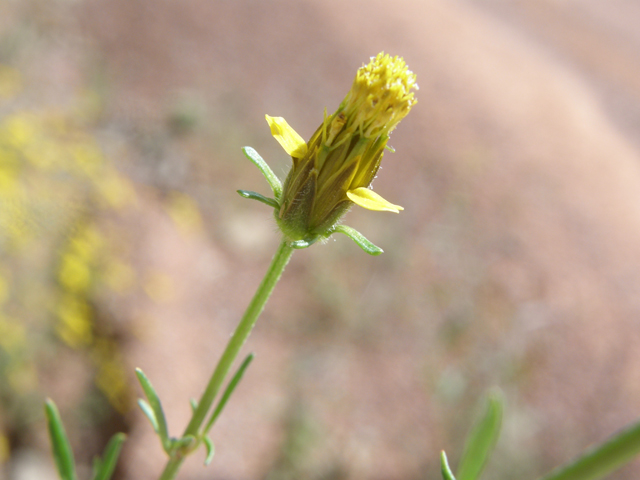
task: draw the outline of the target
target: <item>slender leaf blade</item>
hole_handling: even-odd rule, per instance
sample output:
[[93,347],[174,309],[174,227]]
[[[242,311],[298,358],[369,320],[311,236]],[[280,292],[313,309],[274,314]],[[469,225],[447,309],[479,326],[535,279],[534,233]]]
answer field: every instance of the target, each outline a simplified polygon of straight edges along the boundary
[[245,190],[237,190],[237,193],[244,198],[256,200],[274,208],[279,208],[280,206],[278,202],[274,199],[265,196],[256,192]]
[[604,478],[631,460],[640,453],[640,419],[601,444],[594,447],[575,460],[554,470],[538,480],[598,480]]
[[140,408],[148,419],[152,426],[152,427],[156,433],[159,433],[159,429],[157,420],[154,412],[148,402],[142,399],[138,399],[138,404]]
[[47,399],[45,403],[45,411],[54,459],[59,475],[62,480],[77,480],[74,456],[59,413],[55,404],[51,399]]
[[[148,404],[153,412],[156,422],[154,428],[160,437],[163,444],[165,444],[169,437],[167,423],[160,400],[156,392],[151,383],[141,369],[137,368],[135,369],[136,375],[148,400]],[[147,411],[145,411],[150,420],[152,420]],[[143,410],[142,402],[138,402]]]
[[365,237],[359,232],[353,228],[345,225],[338,225],[334,227],[333,232],[341,233],[346,235],[354,241],[362,250],[371,255],[376,256],[382,254],[383,250],[379,247],[374,244]]
[[94,463],[94,473],[93,480],[109,480],[113,474],[124,442],[127,436],[123,433],[118,433],[112,436],[105,449],[102,459],[97,459]]
[[204,464],[206,466],[210,464],[214,456],[215,450],[214,445],[212,441],[209,437],[205,435],[204,440],[205,445],[207,453]]
[[449,466],[447,457],[445,451],[443,450],[440,457],[441,459],[441,471],[443,479],[444,480],[456,480]]
[[93,473],[92,480],[96,480],[98,472],[102,469],[103,465],[102,459],[98,456],[95,456],[92,463],[92,469]]
[[254,354],[250,353],[245,359],[240,366],[229,383],[219,401],[204,431],[204,435],[207,434],[224,408],[231,395],[242,378],[246,370],[254,358]]
[[500,431],[502,419],[503,405],[502,396],[498,391],[494,391],[487,396],[485,408],[480,419],[470,433],[467,439],[463,455],[459,465],[456,477],[459,480],[477,480],[481,474],[497,441]]
[[251,147],[247,146],[242,148],[244,154],[248,158],[259,168],[270,186],[277,201],[280,200],[282,196],[282,185],[279,179],[260,155]]

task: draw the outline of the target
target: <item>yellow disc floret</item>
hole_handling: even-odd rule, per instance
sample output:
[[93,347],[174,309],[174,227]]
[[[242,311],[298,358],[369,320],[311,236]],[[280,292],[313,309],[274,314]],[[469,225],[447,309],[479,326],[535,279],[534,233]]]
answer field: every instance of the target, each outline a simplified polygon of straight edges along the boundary
[[389,134],[396,126],[409,112],[416,101],[413,90],[418,88],[415,74],[408,69],[404,60],[400,57],[393,57],[380,52],[376,57],[372,58],[369,64],[365,65],[358,70],[351,89],[341,106],[348,120],[348,126],[349,130],[358,129],[361,135],[368,137],[376,137],[381,134]]

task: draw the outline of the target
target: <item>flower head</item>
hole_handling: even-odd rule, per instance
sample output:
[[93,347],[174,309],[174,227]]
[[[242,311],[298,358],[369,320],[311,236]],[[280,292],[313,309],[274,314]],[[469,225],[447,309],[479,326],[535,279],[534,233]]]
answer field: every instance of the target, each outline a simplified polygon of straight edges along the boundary
[[266,116],[273,135],[292,158],[293,165],[284,184],[275,218],[284,234],[292,240],[310,240],[329,235],[339,220],[354,203],[370,210],[398,212],[403,208],[387,201],[369,188],[378,170],[390,133],[408,113],[416,102],[413,90],[418,88],[415,75],[408,69],[403,59],[381,53],[359,69],[351,89],[334,114],[325,117],[323,122],[307,143],[293,130],[283,118]]

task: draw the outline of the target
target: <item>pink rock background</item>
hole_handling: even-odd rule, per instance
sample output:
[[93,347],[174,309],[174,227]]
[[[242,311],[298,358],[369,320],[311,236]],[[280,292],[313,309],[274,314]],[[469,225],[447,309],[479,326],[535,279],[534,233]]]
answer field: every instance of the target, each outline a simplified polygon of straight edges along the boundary
[[[383,257],[369,258],[345,237],[296,253],[245,349],[258,355],[212,434],[217,450],[213,465],[203,469],[201,453],[188,460],[180,478],[199,479],[399,479],[438,478],[438,454],[444,448],[455,465],[483,392],[498,385],[508,399],[504,429],[486,478],[535,478],[640,416],[640,91],[640,8],[634,1],[395,1],[216,1],[92,0],[43,2],[5,3],[1,30],[27,24],[35,39],[18,56],[35,104],[66,105],[84,91],[97,98],[94,130],[111,161],[135,183],[142,199],[118,220],[140,273],[140,289],[114,308],[129,333],[122,348],[131,367],[142,367],[162,397],[172,431],[177,435],[189,419],[188,397],[196,397],[262,275],[279,240],[267,207],[237,197],[236,188],[267,192],[266,183],[239,150],[244,144],[254,146],[279,174],[287,171],[288,159],[271,138],[263,114],[283,116],[305,137],[313,133],[326,109],[335,108],[347,92],[356,69],[379,51],[403,56],[419,79],[418,105],[390,138],[396,154],[387,154],[375,186],[384,197],[406,207],[400,216],[353,209],[345,220],[385,250]],[[136,409],[126,416],[129,434],[118,479],[155,479],[162,466],[162,452],[146,420]],[[189,196],[201,210],[202,225],[182,229],[161,205],[175,190]],[[638,478],[640,465],[637,461],[615,475],[617,479]],[[174,123],[185,118],[195,125],[178,134]]]

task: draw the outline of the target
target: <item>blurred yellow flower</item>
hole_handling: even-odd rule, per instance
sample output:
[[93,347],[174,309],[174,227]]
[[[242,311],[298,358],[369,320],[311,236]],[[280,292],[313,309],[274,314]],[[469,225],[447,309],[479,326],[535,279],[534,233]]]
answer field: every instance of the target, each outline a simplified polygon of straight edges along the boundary
[[22,88],[22,79],[19,71],[6,65],[0,65],[0,99],[12,97],[19,93]]
[[183,233],[188,234],[196,233],[202,230],[202,218],[196,201],[189,195],[177,191],[171,193],[168,199],[167,209],[170,216],[176,225]]
[[171,302],[175,297],[175,285],[172,277],[165,273],[157,271],[150,273],[146,279],[143,286],[144,291],[149,297],[149,298],[158,303]]
[[10,446],[8,437],[4,433],[0,432],[0,466],[4,463],[9,459],[10,451]]
[[0,305],[4,304],[9,297],[10,288],[7,280],[4,275],[0,275]]
[[91,307],[85,300],[72,294],[64,294],[56,308],[56,313],[59,321],[56,326],[56,332],[63,341],[72,348],[76,348],[89,345],[93,339],[93,328]]
[[21,349],[26,345],[26,331],[24,326],[17,321],[3,315],[0,315],[0,347],[8,353],[16,352]]
[[112,290],[119,293],[124,293],[132,290],[135,285],[136,279],[136,270],[129,264],[114,258],[109,260],[106,265],[101,277],[101,280]]

